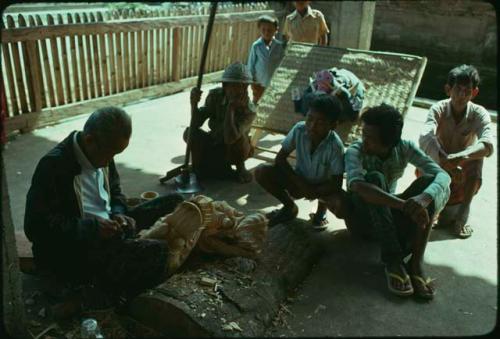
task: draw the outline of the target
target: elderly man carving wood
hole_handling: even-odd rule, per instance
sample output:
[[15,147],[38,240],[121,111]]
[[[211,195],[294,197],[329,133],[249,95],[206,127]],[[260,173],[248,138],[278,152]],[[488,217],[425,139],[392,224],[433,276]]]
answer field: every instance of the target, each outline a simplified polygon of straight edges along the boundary
[[129,295],[161,282],[170,272],[166,271],[166,259],[169,248],[166,242],[157,240],[133,239],[136,229],[147,228],[159,218],[172,211],[183,198],[177,194],[160,197],[129,210],[124,202],[124,196],[121,191],[120,180],[113,158],[127,148],[132,131],[131,119],[121,108],[107,107],[96,111],[87,120],[82,131],[75,131],[41,158],[35,170],[27,197],[24,230],[32,245],[36,268],[62,280],[76,284],[95,283],[113,294]]

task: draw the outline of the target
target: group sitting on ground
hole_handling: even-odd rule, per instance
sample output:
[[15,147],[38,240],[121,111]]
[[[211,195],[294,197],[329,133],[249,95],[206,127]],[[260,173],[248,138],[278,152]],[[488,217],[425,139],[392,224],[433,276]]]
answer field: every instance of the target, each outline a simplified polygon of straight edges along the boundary
[[[434,298],[435,288],[423,270],[422,264],[427,242],[435,220],[438,226],[450,226],[457,236],[465,238],[472,234],[472,227],[467,223],[472,199],[480,188],[483,159],[493,153],[491,120],[485,108],[470,101],[479,93],[479,74],[473,66],[463,65],[450,71],[445,89],[449,99],[440,101],[431,107],[418,146],[412,141],[402,139],[403,115],[395,108],[385,104],[367,108],[360,113],[361,139],[346,148],[334,129],[347,116],[355,120],[360,112],[364,89],[358,78],[336,69],[320,71],[315,80],[317,87],[306,100],[305,121],[297,122],[285,137],[273,164],[261,164],[254,172],[257,183],[284,205],[267,214],[268,227],[288,223],[299,215],[295,199],[317,200],[317,211],[310,214],[313,229],[326,229],[328,210],[344,221],[351,235],[376,240],[380,245],[381,258],[384,263],[388,289],[393,293],[402,296],[414,295],[426,299]],[[129,209],[121,191],[120,180],[113,158],[127,148],[132,132],[132,122],[127,113],[118,107],[105,107],[94,112],[87,120],[82,131],[75,131],[46,154],[37,165],[27,197],[24,230],[32,245],[37,270],[69,282],[97,284],[114,295],[129,296],[161,282],[173,273],[169,268],[169,252],[173,245],[158,239],[137,238],[138,231],[150,228],[157,220],[173,211],[185,199],[179,194],[169,194]],[[203,91],[195,87],[191,92],[192,123],[182,136],[191,146],[193,170],[201,180],[231,178],[243,183],[251,182],[253,176],[244,163],[255,152],[248,133],[256,116],[255,108],[283,53],[282,43],[273,38],[279,23],[272,18],[261,18],[258,22],[262,37],[253,44],[247,66],[239,61],[228,66],[221,77],[222,86],[211,90],[202,107],[197,107]],[[300,28],[296,22],[321,23],[321,16],[307,5],[287,18],[285,29],[290,39],[298,39]],[[402,193],[396,194],[396,185],[409,163],[417,167],[417,178]],[[349,79],[345,97],[330,85],[342,73]],[[327,31],[320,25],[314,41],[322,42]],[[296,157],[295,167],[287,160],[293,151]],[[253,85],[253,103],[248,94],[249,84]],[[209,132],[201,127],[208,118]],[[341,189],[345,173],[347,191]],[[192,228],[193,235],[200,230]]]

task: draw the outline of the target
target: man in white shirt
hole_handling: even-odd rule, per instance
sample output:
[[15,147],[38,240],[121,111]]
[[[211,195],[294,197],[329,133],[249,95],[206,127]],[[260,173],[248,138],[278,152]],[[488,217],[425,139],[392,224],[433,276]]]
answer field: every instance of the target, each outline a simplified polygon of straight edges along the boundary
[[468,223],[470,205],[475,194],[479,191],[482,181],[482,173],[483,159],[492,155],[494,149],[493,128],[488,111],[480,105],[471,102],[479,92],[479,74],[476,68],[470,65],[460,65],[449,72],[445,91],[450,98],[438,102],[430,108],[424,128],[419,138],[420,148],[450,174],[452,181],[450,186],[451,192],[450,198],[439,218],[438,226],[446,227],[450,225],[456,237],[465,238],[471,237],[473,229]]

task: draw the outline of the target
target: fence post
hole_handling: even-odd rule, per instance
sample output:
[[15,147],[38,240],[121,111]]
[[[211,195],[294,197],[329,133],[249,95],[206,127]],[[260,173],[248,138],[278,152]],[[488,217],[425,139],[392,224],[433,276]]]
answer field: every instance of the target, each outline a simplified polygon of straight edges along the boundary
[[[47,106],[44,93],[44,89],[42,75],[42,70],[40,56],[40,48],[37,41],[28,41],[28,54],[29,62],[33,68],[31,74],[35,99],[35,112],[40,112],[42,108]],[[34,17],[29,14],[29,24],[32,28],[36,26]]]
[[[11,53],[10,52],[7,43],[1,44],[3,56],[4,56],[5,63],[6,75],[7,85],[9,89],[10,99],[12,110],[8,116],[10,117],[19,114],[19,109],[16,95],[14,85],[15,87],[15,82],[14,78],[13,69],[10,58]],[[2,20],[1,24],[1,28],[4,30],[5,26]]]
[[[36,63],[36,56],[37,50],[35,41],[30,41],[26,42],[21,42],[21,49],[23,60],[24,68],[26,76],[26,86],[28,94],[31,112],[39,112],[41,109],[41,99],[40,92],[39,90],[37,96],[34,92],[35,80],[39,81],[39,69],[32,63]],[[18,19],[19,27],[27,27],[26,22],[23,15],[19,14]],[[35,84],[39,86],[38,82]],[[35,78],[33,77],[36,72]]]
[[172,70],[173,80],[175,81],[179,81],[180,79],[180,69],[179,65],[180,57],[180,27],[177,27],[173,28],[172,61],[172,65],[173,69]]

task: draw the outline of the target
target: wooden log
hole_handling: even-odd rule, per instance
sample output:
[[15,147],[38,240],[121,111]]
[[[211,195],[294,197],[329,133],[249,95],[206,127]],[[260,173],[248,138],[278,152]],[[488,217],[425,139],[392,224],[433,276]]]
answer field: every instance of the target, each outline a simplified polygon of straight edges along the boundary
[[[208,260],[192,255],[182,271],[172,276],[165,282],[141,294],[131,301],[128,313],[132,318],[165,336],[220,337],[231,337],[236,336],[249,337],[262,336],[276,314],[281,304],[290,292],[304,280],[322,253],[322,247],[309,230],[311,226],[304,221],[297,220],[287,225],[278,225],[269,230],[265,246],[261,255],[256,261],[240,258]],[[202,277],[216,280],[216,286],[205,286],[208,282],[201,283]],[[233,321],[242,331],[233,326],[231,331],[228,327]]]
[[[9,91],[9,97],[12,109],[8,115],[10,117],[14,116],[19,114],[19,109],[17,100],[17,96],[15,90],[15,83],[12,66],[11,61],[11,55],[9,47],[9,44],[5,43],[1,43],[2,49],[3,59],[6,75],[7,87]],[[3,21],[0,21],[2,29],[4,29],[4,25]]]

